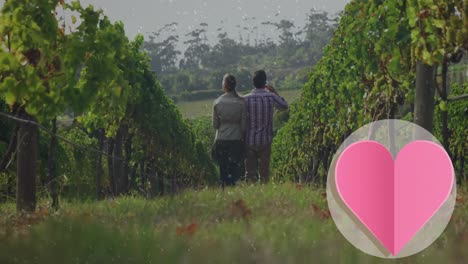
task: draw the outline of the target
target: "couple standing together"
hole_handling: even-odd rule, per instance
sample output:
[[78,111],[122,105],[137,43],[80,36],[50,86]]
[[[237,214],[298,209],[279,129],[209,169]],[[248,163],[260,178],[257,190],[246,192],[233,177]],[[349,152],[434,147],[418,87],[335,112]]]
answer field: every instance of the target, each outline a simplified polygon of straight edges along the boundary
[[265,71],[259,70],[254,73],[253,78],[253,84],[255,88],[248,94],[242,97],[236,91],[236,80],[234,76],[226,74],[223,79],[223,88],[224,94],[214,101],[212,118],[213,126],[216,130],[216,135],[214,144],[212,150],[212,155],[215,162],[219,165],[223,189],[225,185],[234,185],[236,181],[240,179],[242,171],[242,165],[245,164],[245,179],[250,182],[255,182],[259,180],[263,183],[268,182],[269,178],[270,169],[271,146],[273,135],[273,116],[274,108],[281,110],[288,110],[288,104],[285,99],[280,96],[273,87],[267,84],[267,77]]

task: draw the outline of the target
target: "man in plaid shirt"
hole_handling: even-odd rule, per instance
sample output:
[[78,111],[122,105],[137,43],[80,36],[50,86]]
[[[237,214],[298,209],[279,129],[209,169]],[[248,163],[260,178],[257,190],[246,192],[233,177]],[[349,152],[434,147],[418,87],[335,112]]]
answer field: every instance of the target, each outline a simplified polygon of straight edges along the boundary
[[245,96],[245,100],[247,109],[247,121],[245,141],[246,145],[246,157],[245,161],[246,179],[249,181],[258,181],[257,170],[257,166],[262,184],[268,182],[269,178],[269,171],[271,152],[271,146],[273,135],[273,118],[274,108],[281,110],[288,110],[288,104],[285,99],[279,96],[275,89],[266,82],[267,77],[265,71],[259,70],[254,73],[253,82],[255,89]]

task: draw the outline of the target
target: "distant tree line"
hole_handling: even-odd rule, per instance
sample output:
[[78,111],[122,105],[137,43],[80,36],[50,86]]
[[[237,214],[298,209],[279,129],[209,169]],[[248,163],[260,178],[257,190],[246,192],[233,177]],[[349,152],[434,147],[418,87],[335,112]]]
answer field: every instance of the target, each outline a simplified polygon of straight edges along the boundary
[[[234,74],[238,79],[238,87],[240,91],[250,89],[250,73],[257,68],[267,68],[270,72],[274,82],[279,88],[288,89],[300,88],[307,79],[307,67],[314,65],[322,55],[322,50],[331,38],[336,27],[338,20],[327,13],[312,9],[308,14],[306,25],[302,28],[297,28],[293,21],[284,19],[278,22],[269,21],[261,23],[261,28],[253,27],[249,32],[248,39],[243,41],[242,36],[237,40],[230,37],[221,26],[218,30],[217,41],[214,45],[209,43],[207,37],[208,24],[202,23],[192,31],[186,34],[183,43],[186,48],[183,53],[176,48],[181,39],[176,31],[177,23],[167,24],[149,36],[149,40],[145,42],[144,47],[151,59],[151,69],[156,72],[166,92],[173,95],[198,91],[220,89],[220,77],[227,72]],[[279,34],[278,42],[269,38],[258,39],[258,35],[251,41],[250,35],[261,30],[270,30],[272,26]]]

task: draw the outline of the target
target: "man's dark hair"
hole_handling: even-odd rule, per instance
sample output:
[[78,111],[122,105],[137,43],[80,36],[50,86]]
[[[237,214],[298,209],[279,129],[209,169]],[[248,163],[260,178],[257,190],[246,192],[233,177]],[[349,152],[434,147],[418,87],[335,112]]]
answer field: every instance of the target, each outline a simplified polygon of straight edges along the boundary
[[267,77],[266,74],[264,70],[259,70],[255,72],[253,76],[253,83],[256,88],[262,88],[265,86]]

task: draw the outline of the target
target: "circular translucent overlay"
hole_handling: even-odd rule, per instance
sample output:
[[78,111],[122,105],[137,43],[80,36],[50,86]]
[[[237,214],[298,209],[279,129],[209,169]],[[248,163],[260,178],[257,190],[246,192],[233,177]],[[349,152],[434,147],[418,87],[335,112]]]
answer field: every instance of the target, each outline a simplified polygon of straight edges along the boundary
[[329,209],[332,217],[337,227],[347,240],[360,250],[371,255],[383,258],[400,258],[409,256],[418,253],[430,245],[441,235],[448,223],[452,215],[454,209],[456,198],[456,183],[455,180],[450,195],[438,211],[408,243],[396,256],[391,255],[388,251],[367,229],[344,204],[336,189],[335,178],[335,171],[336,163],[342,152],[353,143],[365,140],[373,140],[378,142],[385,146],[395,158],[400,150],[406,145],[417,140],[422,140],[431,141],[439,145],[442,145],[433,135],[423,128],[413,123],[401,120],[381,120],[369,124],[362,127],[349,136],[342,144],[334,156],[328,172],[327,189],[327,197]]

